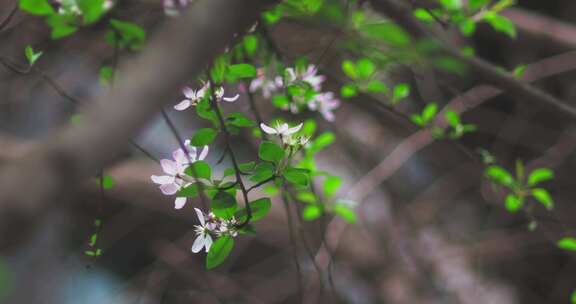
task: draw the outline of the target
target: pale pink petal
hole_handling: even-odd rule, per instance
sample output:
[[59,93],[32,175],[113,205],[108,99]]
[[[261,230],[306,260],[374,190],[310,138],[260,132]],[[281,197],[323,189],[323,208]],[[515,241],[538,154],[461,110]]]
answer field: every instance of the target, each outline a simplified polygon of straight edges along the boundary
[[276,129],[279,134],[283,134],[287,131],[289,127],[287,123],[281,123],[283,124],[278,123]]
[[294,127],[287,129],[285,133],[283,134],[288,135],[289,135],[293,134],[297,132],[303,127],[303,123],[300,123],[300,124]]
[[205,220],[203,212],[199,209],[198,208],[194,208],[195,211],[200,222],[201,226],[205,227]]
[[173,157],[176,162],[177,163],[181,165],[186,164],[189,162],[189,161],[185,153],[182,149],[177,149],[177,150],[173,152]]
[[277,130],[264,124],[265,123],[261,123],[260,126],[261,128],[265,133],[273,135],[278,133]]
[[186,203],[187,199],[186,197],[177,197],[175,200],[175,209],[182,209]]
[[204,246],[205,239],[203,235],[198,235],[193,244],[191,249],[193,253],[197,253],[201,251]]
[[152,174],[151,179],[154,183],[162,185],[165,184],[173,183],[174,181],[174,177],[172,176],[159,176],[153,175]]
[[161,190],[163,194],[168,195],[172,195],[178,192],[178,191],[180,187],[175,183],[172,183],[168,184],[164,184],[160,186],[160,190]]
[[176,175],[178,172],[178,168],[177,163],[171,160],[167,159],[163,159],[160,161],[161,167],[162,165],[163,171],[167,174],[172,175]]
[[195,91],[189,87],[184,87],[182,91],[182,92],[186,98],[191,99],[193,99],[195,96]]
[[174,109],[179,111],[183,111],[190,107],[191,103],[192,102],[188,99],[185,99],[181,101],[181,102],[174,106]]
[[249,91],[253,93],[254,92],[255,92],[262,86],[264,79],[262,78],[257,78],[251,81],[249,88]]
[[208,253],[213,242],[213,241],[210,235],[208,234],[205,235],[204,244],[206,253]]
[[223,97],[223,100],[228,102],[232,102],[236,101],[239,97],[239,94],[234,95],[236,96],[230,97]]
[[208,146],[204,146],[199,156],[198,155],[198,160],[204,160],[206,157],[209,151],[209,147]]

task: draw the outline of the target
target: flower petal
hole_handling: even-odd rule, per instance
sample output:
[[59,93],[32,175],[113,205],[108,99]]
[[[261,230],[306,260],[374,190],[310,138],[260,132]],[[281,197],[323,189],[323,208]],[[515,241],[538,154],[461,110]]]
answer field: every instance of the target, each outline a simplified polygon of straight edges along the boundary
[[188,99],[192,99],[195,95],[195,91],[189,87],[184,87],[182,91],[183,95]]
[[303,127],[303,123],[300,123],[300,124],[294,127],[290,128],[287,129],[284,133],[285,135],[289,135],[293,134],[297,132]]
[[198,155],[198,160],[204,160],[206,157],[209,151],[209,147],[207,145],[205,146],[204,146],[199,156]]
[[169,183],[171,184],[165,184],[160,186],[160,190],[161,190],[163,194],[168,195],[172,195],[178,192],[179,188],[180,188],[178,184],[174,183]]
[[204,244],[206,253],[208,253],[210,249],[213,242],[213,241],[210,235],[209,234],[205,234]]
[[193,244],[191,248],[191,249],[193,253],[197,253],[201,251],[205,244],[205,239],[203,235],[198,235]]
[[273,135],[278,133],[277,130],[264,124],[265,123],[261,123],[260,126],[261,128],[265,133]]
[[240,96],[239,94],[234,95],[236,96],[230,97],[223,97],[223,100],[229,102],[233,102],[237,100]]
[[185,99],[181,101],[181,102],[174,106],[174,109],[180,111],[181,111],[185,110],[190,107],[191,103],[192,102],[188,99]]
[[161,176],[152,175],[151,178],[151,179],[154,183],[162,185],[172,183],[174,182],[174,177],[165,175]]
[[188,159],[186,156],[185,152],[181,149],[178,149],[173,152],[173,157],[177,164],[182,165],[184,165],[188,163]]
[[205,225],[205,221],[203,212],[199,209],[198,208],[194,208],[195,211],[202,227],[206,226]]
[[171,175],[176,175],[178,172],[178,166],[176,162],[168,159],[162,159],[160,162],[161,165],[165,173]]
[[183,208],[187,201],[187,198],[185,197],[177,197],[175,200],[175,209],[179,209],[178,210]]

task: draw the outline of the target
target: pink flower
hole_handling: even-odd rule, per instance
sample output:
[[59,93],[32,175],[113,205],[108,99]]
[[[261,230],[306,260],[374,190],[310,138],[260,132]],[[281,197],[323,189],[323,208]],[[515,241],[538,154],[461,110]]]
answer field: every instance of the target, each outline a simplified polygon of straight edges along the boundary
[[181,102],[174,106],[174,109],[181,111],[185,110],[191,106],[195,105],[203,99],[205,94],[208,87],[207,83],[201,88],[197,90],[198,91],[192,89],[189,87],[185,87],[182,91],[182,92],[185,97],[185,99],[181,101]]
[[296,72],[294,68],[286,68],[287,78],[287,82],[290,83],[301,80],[310,84],[314,90],[319,91],[321,90],[321,84],[325,81],[326,77],[323,75],[316,75],[317,69],[315,65],[309,65],[306,70],[307,71],[301,72]]
[[340,104],[340,100],[336,98],[332,92],[325,92],[317,95],[313,100],[308,103],[308,108],[313,111],[319,111],[326,120],[332,122],[336,119],[335,118],[333,111],[338,108]]
[[259,69],[257,78],[253,79],[249,87],[249,91],[253,93],[261,89],[263,98],[270,98],[273,93],[277,91],[283,87],[283,81],[281,77],[277,76],[272,79],[268,78],[265,74],[263,69]]

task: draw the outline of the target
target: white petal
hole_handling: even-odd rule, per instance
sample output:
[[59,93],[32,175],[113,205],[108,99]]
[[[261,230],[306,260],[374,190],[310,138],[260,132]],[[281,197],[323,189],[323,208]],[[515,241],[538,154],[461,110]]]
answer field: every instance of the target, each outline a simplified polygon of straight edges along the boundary
[[160,190],[161,190],[163,194],[168,195],[172,195],[178,192],[179,188],[180,188],[178,184],[174,183],[169,183],[171,184],[165,184],[160,186]]
[[249,91],[253,93],[261,87],[263,83],[264,79],[262,78],[257,78],[251,81],[249,88]]
[[237,94],[233,97],[224,97],[223,100],[229,102],[233,102],[237,100],[239,98],[239,94]]
[[213,242],[213,241],[210,235],[208,234],[205,235],[204,244],[206,253],[208,253]]
[[182,91],[183,95],[189,99],[192,99],[195,95],[195,91],[189,87],[184,87]]
[[206,157],[209,151],[209,147],[208,146],[204,146],[204,147],[199,156],[198,155],[198,160],[204,160]]
[[283,124],[278,123],[276,129],[278,133],[283,134],[288,130],[289,126],[287,123],[281,123]]
[[204,242],[205,240],[203,236],[204,235],[198,235],[193,244],[191,249],[193,253],[197,253],[201,251],[201,250],[204,246]]
[[224,93],[224,89],[223,87],[219,87],[215,92],[215,95],[217,99],[221,99],[223,97]]
[[153,175],[152,174],[151,179],[154,183],[162,185],[172,183],[174,182],[174,178],[173,176],[169,176],[163,175],[165,176],[159,176]]
[[188,163],[188,159],[186,156],[186,155],[182,149],[177,149],[177,150],[173,152],[173,157],[176,162],[177,163],[181,165],[187,164]]
[[176,175],[178,172],[178,168],[177,163],[171,160],[167,159],[162,159],[160,162],[163,169],[166,174],[172,175]]
[[180,111],[181,111],[185,110],[190,107],[191,103],[192,102],[188,99],[185,99],[181,101],[181,102],[174,106],[174,109]]
[[198,208],[194,208],[195,211],[200,222],[201,226],[205,227],[205,221],[203,212],[199,209]]
[[285,133],[283,134],[288,135],[289,135],[293,134],[297,132],[302,128],[303,124],[304,123],[300,123],[300,124],[294,127],[287,129]]
[[182,209],[186,203],[187,199],[186,197],[177,197],[175,200],[175,209]]
[[277,130],[264,124],[265,123],[261,123],[260,126],[261,128],[265,133],[273,135],[278,133]]

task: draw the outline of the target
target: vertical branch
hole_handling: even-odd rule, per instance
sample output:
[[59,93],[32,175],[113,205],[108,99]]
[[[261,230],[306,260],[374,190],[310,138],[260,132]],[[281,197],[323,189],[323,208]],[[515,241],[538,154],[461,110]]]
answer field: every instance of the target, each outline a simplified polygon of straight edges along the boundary
[[293,230],[294,225],[293,224],[291,214],[291,210],[288,199],[287,195],[288,195],[287,189],[284,187],[281,195],[283,203],[285,209],[285,213],[288,226],[289,235],[289,239],[292,251],[292,255],[296,270],[298,286],[298,294],[300,301],[303,297],[303,290],[304,290],[302,278],[302,273],[298,257],[296,242]]

